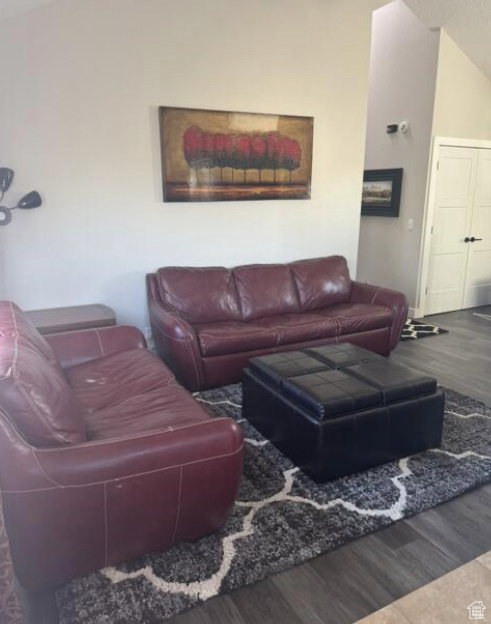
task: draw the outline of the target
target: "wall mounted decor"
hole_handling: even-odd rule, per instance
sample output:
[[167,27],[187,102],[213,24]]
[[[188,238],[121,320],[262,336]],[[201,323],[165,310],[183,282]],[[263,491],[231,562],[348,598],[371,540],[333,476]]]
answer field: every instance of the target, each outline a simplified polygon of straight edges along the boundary
[[362,216],[374,216],[397,217],[399,216],[400,203],[403,173],[403,168],[397,169],[365,170],[364,175],[361,212]]
[[159,108],[163,179],[164,202],[224,201],[279,199],[309,199],[311,190],[313,118],[281,115],[213,111],[167,107]]
[[[0,226],[5,226],[9,224],[12,218],[12,211],[16,209],[33,209],[41,206],[42,200],[39,194],[35,191],[32,191],[21,198],[15,206],[8,208],[0,205]],[[14,170],[2,166],[0,169],[0,202],[2,202],[5,194],[9,189],[12,183],[14,176]]]

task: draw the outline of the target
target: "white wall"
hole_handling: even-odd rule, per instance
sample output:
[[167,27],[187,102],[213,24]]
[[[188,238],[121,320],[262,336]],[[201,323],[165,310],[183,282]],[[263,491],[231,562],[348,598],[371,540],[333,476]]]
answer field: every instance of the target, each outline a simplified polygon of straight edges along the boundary
[[[45,199],[42,209],[16,214],[11,224],[0,232],[3,248],[3,294],[27,309],[97,302],[114,306],[120,321],[146,325],[144,274],[166,264],[198,265],[280,261],[338,253],[346,255],[353,270],[356,266],[367,99],[371,11],[381,0],[248,0],[212,0],[58,0],[43,7],[0,22],[0,56],[9,61],[2,64],[0,107],[0,162],[17,170],[15,194],[36,187]],[[312,200],[197,204],[162,204],[157,108],[161,105],[302,115],[315,117]]]
[[[421,236],[423,224],[427,175],[431,138],[432,118],[438,57],[439,33],[428,29],[401,0],[396,1],[375,11],[373,19],[370,70],[370,82],[365,169],[380,169],[403,168],[403,184],[399,218],[361,217],[358,265],[358,277],[362,280],[403,291],[408,297],[411,306],[415,306],[417,287]],[[408,120],[411,125],[410,133],[390,135],[386,134],[386,125],[397,122]],[[408,230],[408,219],[414,219],[414,230]]]
[[435,103],[433,133],[436,136],[485,140],[491,140],[491,82],[462,51],[446,32],[442,31]]
[[6,17],[30,10],[31,10],[41,5],[54,1],[55,0],[0,0],[0,19],[4,19]]

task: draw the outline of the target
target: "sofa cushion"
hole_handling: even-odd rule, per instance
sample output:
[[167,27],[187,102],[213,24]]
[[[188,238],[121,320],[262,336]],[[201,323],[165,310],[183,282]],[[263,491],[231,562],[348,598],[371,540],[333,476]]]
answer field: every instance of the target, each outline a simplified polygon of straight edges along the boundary
[[166,267],[158,270],[157,275],[160,294],[163,300],[182,315],[184,319],[191,323],[202,323],[241,320],[241,315],[232,271],[222,267],[196,268]]
[[37,447],[47,447],[86,441],[82,409],[69,386],[49,345],[37,332],[25,314],[16,306],[8,302],[0,302],[0,408],[29,443]]
[[159,387],[164,387],[175,381],[171,372],[162,363],[158,357],[148,350],[138,348],[125,351],[106,357],[72,367],[66,371],[68,381],[79,401],[86,410],[92,411],[121,404],[127,400]]
[[116,403],[102,409],[88,412],[86,416],[87,433],[90,440],[101,440],[166,429],[171,430],[176,426],[181,427],[199,422],[206,422],[211,418],[186,390],[173,381],[165,386],[157,387],[152,390],[127,398],[120,403]]
[[276,330],[278,335],[278,345],[292,344],[306,341],[315,340],[336,336],[337,332],[338,326],[335,320],[319,314],[305,313],[299,313],[295,314],[278,315],[255,320],[255,324]]
[[281,386],[287,379],[329,369],[328,365],[302,351],[290,351],[283,353],[275,353],[249,359],[249,369],[255,374],[267,381],[272,383],[277,386]]
[[437,392],[437,381],[433,378],[407,367],[395,364],[395,363],[386,359],[382,359],[379,361],[362,363],[347,369],[349,374],[358,379],[381,391],[385,405],[387,404],[410,399],[427,394],[431,394]]
[[239,297],[243,320],[247,321],[258,318],[282,314],[298,312],[300,308],[291,272],[288,265],[280,264],[276,265],[251,265],[234,268],[235,281]]
[[359,364],[370,362],[379,361],[383,359],[381,355],[347,342],[339,343],[310,348],[305,350],[306,353],[336,369],[342,369]]
[[349,301],[351,290],[351,282],[346,259],[340,256],[330,256],[332,257],[298,261],[290,264],[298,294],[302,311],[315,310],[332,305]]
[[371,385],[352,377],[340,370],[327,370],[295,377],[285,380],[283,387],[285,395],[307,408],[307,410],[320,420],[336,417],[363,409],[378,406],[382,403],[382,393]]
[[269,328],[253,323],[228,322],[230,323],[219,323],[195,325],[194,328],[197,334],[202,355],[206,357],[227,354],[231,354],[277,346],[277,331],[273,328]]
[[317,312],[330,319],[334,319],[339,325],[339,335],[349,334],[378,329],[392,326],[393,313],[391,309],[386,307],[373,304],[363,304],[348,303],[331,306]]
[[0,301],[0,340],[13,343],[16,339],[19,346],[24,346],[29,347],[50,362],[58,365],[58,360],[51,346],[48,342],[39,332],[33,324],[28,316],[14,303],[7,301]]

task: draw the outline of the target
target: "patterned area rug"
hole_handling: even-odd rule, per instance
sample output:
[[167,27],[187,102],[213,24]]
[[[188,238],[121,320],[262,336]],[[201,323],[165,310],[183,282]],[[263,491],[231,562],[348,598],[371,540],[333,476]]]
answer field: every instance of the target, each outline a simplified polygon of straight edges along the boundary
[[246,421],[241,420],[241,385],[235,385],[200,393],[197,397],[213,414],[230,416],[241,422],[246,436],[244,476],[237,503],[228,524],[222,531],[193,543],[181,544],[166,552],[156,554],[73,581],[58,594],[62,624],[155,624],[215,595],[259,580],[267,576],[284,570],[405,517],[419,513],[491,480],[491,409],[470,398],[448,391],[442,450],[430,451],[324,485],[316,485],[265,439]]
[[448,330],[419,321],[408,318],[405,323],[400,340],[405,341],[414,340],[436,335],[449,333]]
[[2,504],[0,495],[0,624],[22,624],[23,618],[21,609],[16,596],[14,578],[10,553],[3,517]]

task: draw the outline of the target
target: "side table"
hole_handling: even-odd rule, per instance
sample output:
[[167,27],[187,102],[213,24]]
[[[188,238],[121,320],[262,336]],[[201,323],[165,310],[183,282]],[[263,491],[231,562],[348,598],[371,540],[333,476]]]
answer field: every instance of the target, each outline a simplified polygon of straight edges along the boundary
[[41,334],[50,334],[71,331],[111,326],[116,324],[116,316],[114,311],[110,307],[100,304],[93,304],[91,305],[85,305],[39,310],[31,311],[27,312],[28,316]]

